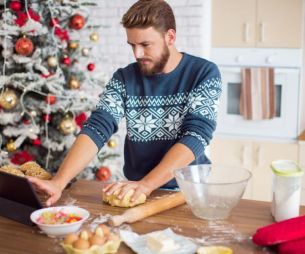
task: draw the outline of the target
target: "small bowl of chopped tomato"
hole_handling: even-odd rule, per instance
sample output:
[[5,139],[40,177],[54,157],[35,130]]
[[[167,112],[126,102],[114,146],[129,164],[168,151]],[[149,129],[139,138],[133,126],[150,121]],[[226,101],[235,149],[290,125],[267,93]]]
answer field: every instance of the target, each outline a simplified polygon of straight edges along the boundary
[[81,227],[85,220],[89,218],[90,214],[88,211],[82,208],[74,206],[59,206],[57,207],[52,207],[40,209],[33,212],[30,217],[32,222],[36,224],[44,233],[51,237],[63,237],[67,234],[77,232]]

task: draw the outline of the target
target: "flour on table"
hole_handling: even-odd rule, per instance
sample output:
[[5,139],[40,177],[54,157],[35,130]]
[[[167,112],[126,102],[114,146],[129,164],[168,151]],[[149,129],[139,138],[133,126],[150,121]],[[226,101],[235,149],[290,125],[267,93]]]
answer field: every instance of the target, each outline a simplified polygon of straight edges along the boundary
[[225,221],[210,221],[209,220],[208,225],[200,225],[202,226],[194,225],[194,226],[198,231],[203,233],[203,237],[201,238],[193,238],[194,241],[199,244],[221,244],[226,243],[241,242],[249,239],[249,236],[244,235],[236,230],[234,226],[234,225],[231,224]]

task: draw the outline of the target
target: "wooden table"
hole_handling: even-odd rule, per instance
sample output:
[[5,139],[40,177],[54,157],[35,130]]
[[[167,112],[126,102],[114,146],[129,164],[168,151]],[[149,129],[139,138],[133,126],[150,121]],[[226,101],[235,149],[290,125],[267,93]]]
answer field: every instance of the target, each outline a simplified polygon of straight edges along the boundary
[[[179,234],[193,238],[195,242],[202,245],[219,244],[232,247],[235,254],[273,253],[271,250],[257,247],[252,244],[250,237],[256,230],[259,227],[269,224],[273,222],[270,212],[270,203],[246,200],[242,200],[234,210],[230,218],[225,221],[208,221],[197,218],[193,215],[187,205],[183,205],[178,207],[147,218],[143,220],[129,225],[125,224],[123,226],[131,229],[136,232],[141,234],[170,227],[174,231]],[[64,253],[57,239],[50,238],[40,232],[38,228],[27,226],[5,218],[0,216],[0,253],[7,254],[15,254],[34,253],[32,254]],[[68,204],[73,203],[90,211],[91,215],[89,223],[95,218],[101,215],[109,214],[113,215],[122,213],[125,209],[113,207],[106,205],[101,202],[101,195],[102,183],[82,180],[76,183],[69,189],[65,191],[59,204]],[[118,253],[123,254],[134,253],[123,243],[120,247]],[[151,199],[168,194],[168,192],[162,191],[157,191],[152,195]],[[305,212],[304,208],[301,212]]]

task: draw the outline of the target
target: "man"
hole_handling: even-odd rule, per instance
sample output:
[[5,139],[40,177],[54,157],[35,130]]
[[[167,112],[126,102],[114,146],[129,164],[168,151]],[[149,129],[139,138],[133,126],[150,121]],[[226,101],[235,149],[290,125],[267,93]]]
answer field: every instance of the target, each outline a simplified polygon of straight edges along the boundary
[[183,53],[178,52],[175,46],[176,36],[176,28],[174,15],[170,6],[164,0],[140,0],[135,3],[123,17],[122,22],[127,34],[127,42],[131,46],[137,62],[116,71],[107,85],[98,105],[86,123],[52,181],[40,181],[31,177],[30,181],[39,189],[45,192],[50,196],[47,202],[47,206],[53,204],[60,198],[62,191],[70,180],[83,170],[101,148],[118,128],[119,121],[125,116],[127,123],[127,135],[125,140],[124,155],[125,162],[124,171],[127,181],[113,183],[105,187],[103,191],[108,195],[119,189],[119,198],[121,198],[131,189],[135,190],[132,201],[136,199],[142,193],[148,195],[154,190],[160,187],[175,188],[177,184],[173,177],[173,170],[192,164],[210,163],[203,150],[209,143],[216,126],[216,117],[217,105],[221,90],[221,83],[219,71],[214,64],[206,60]]

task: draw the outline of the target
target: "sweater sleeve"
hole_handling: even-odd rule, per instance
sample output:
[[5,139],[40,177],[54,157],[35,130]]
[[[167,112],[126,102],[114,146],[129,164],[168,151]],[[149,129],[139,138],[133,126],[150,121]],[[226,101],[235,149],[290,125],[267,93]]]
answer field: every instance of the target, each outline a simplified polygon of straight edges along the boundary
[[101,149],[111,136],[114,133],[118,130],[118,125],[120,121],[125,115],[125,108],[124,103],[126,96],[126,92],[125,87],[123,83],[120,79],[118,73],[116,72],[107,84],[104,91],[101,96],[96,108],[83,126],[80,134],[85,134],[91,138],[99,149]]
[[190,94],[188,102],[188,110],[182,124],[181,129],[181,134],[180,138],[178,142],[183,144],[190,148],[193,152],[196,158],[202,155],[205,148],[209,143],[212,138],[212,135],[216,128],[216,123],[219,100],[221,93],[221,78],[220,73],[216,65],[212,64],[212,68],[210,68],[204,79],[202,79]]

